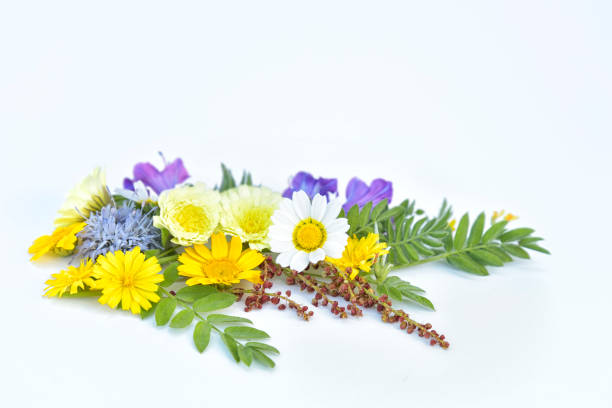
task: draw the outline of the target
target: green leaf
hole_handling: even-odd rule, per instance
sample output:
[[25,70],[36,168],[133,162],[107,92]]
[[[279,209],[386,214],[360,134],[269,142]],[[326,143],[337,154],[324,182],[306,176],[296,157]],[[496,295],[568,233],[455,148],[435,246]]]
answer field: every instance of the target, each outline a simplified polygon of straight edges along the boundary
[[354,231],[359,225],[359,206],[356,204],[349,209],[347,216],[348,222],[350,226],[351,231]]
[[235,338],[240,339],[263,339],[271,337],[265,332],[251,327],[239,326],[232,326],[226,328],[224,332],[230,335]]
[[253,359],[252,350],[240,344],[238,344],[238,349],[237,349],[240,360],[246,364],[244,365],[250,366],[252,362]]
[[484,212],[481,212],[476,219],[473,224],[470,233],[467,244],[468,247],[476,246],[481,240],[484,228],[485,220],[485,216]]
[[459,223],[455,232],[454,243],[454,247],[457,251],[463,248],[467,236],[467,232],[469,227],[469,216],[466,212],[462,217]]
[[184,309],[174,316],[170,323],[170,327],[175,328],[184,328],[190,325],[193,320],[194,316],[194,312],[190,309]]
[[503,266],[504,262],[499,257],[492,253],[483,249],[476,249],[478,250],[473,250],[468,253],[471,257],[475,259],[478,263],[486,265],[497,266]]
[[534,230],[530,228],[518,228],[506,232],[500,236],[500,240],[503,242],[509,242],[519,240],[528,236],[534,232]]
[[251,349],[254,358],[260,363],[268,367],[273,368],[275,365],[274,361],[270,359],[270,358],[260,351],[256,349]]
[[237,342],[232,336],[225,333],[221,333],[221,338],[235,360],[237,362],[241,361],[238,353]]
[[160,286],[165,287],[167,287],[174,283],[178,278],[178,272],[177,268],[180,264],[177,262],[173,262],[166,267],[163,273],[164,279],[165,280],[160,283]]
[[145,258],[147,259],[154,256],[156,256],[162,251],[159,249],[152,249],[144,251]]
[[409,291],[401,291],[402,295],[407,299],[427,308],[431,310],[435,310],[434,306],[431,301],[424,297]]
[[372,207],[372,202],[367,202],[361,210],[360,214],[359,215],[359,225],[365,225],[368,221],[370,218],[370,214]]
[[481,242],[486,243],[490,242],[495,239],[501,234],[503,233],[505,227],[508,223],[508,221],[499,221],[501,222],[494,223],[485,233],[482,238]]
[[199,352],[202,353],[207,347],[209,343],[210,339],[211,327],[206,321],[201,321],[196,324],[194,331],[193,336],[194,343]]
[[176,299],[170,297],[166,297],[161,300],[158,304],[155,313],[155,317],[157,325],[160,326],[167,324],[175,310],[177,304]]
[[208,321],[214,324],[225,323],[238,323],[242,322],[252,324],[252,321],[246,318],[235,316],[220,314],[210,314],[206,317]]
[[456,254],[448,257],[447,259],[449,263],[466,272],[482,276],[488,275],[488,272],[485,267],[479,264],[468,256],[464,254]]
[[388,199],[381,200],[372,210],[370,217],[373,220],[377,220],[377,218],[387,206],[388,204]]
[[527,259],[531,258],[527,252],[517,245],[511,244],[502,244],[502,248],[509,253],[514,256],[520,258]]
[[267,352],[271,353],[280,354],[279,350],[267,344],[259,342],[247,342],[246,345],[247,347],[254,348],[263,352]]
[[402,300],[402,292],[398,289],[394,287],[388,287],[388,291],[389,295],[390,296],[394,299],[400,301]]
[[503,250],[499,247],[488,247],[490,248],[486,248],[486,251],[490,252],[496,256],[504,262],[509,262],[513,261],[512,257],[511,257]]
[[141,309],[141,311],[140,315],[143,320],[147,318],[152,315],[155,311],[157,306],[157,304],[152,304],[152,306],[147,310]]
[[182,288],[177,291],[177,297],[187,302],[192,302],[203,297],[217,292],[217,290],[214,286],[208,285],[196,285],[192,286],[187,286]]
[[550,252],[546,249],[536,244],[532,243],[523,243],[523,241],[520,241],[520,245],[523,247],[536,251],[546,254],[550,254]]
[[236,302],[236,296],[230,293],[219,292],[217,293],[213,293],[198,300],[193,304],[193,307],[196,312],[207,312],[226,308],[230,306]]

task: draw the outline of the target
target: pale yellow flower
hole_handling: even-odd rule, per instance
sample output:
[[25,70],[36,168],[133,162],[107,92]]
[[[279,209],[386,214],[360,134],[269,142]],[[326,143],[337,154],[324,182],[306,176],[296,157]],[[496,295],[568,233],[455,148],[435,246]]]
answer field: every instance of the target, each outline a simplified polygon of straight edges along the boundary
[[100,168],[96,168],[93,172],[84,179],[70,191],[61,209],[58,211],[59,215],[55,221],[55,225],[59,227],[66,227],[76,223],[84,221],[91,213],[99,210],[103,207],[111,202],[111,196],[106,183],[105,173]]
[[172,242],[184,246],[188,246],[198,243],[202,244],[206,242],[219,224],[220,217],[219,192],[207,189],[201,182],[191,186],[183,186],[164,191],[159,195],[158,203],[160,210],[159,216],[153,217],[153,223],[158,228],[166,228],[172,236]]
[[258,250],[262,250],[269,247],[269,241],[268,232],[269,228],[272,223],[271,216],[277,208],[281,198],[280,194],[268,189],[264,187],[258,187],[242,185],[239,187],[227,190],[221,194],[221,229],[226,232],[239,237],[244,242],[248,242],[250,248]]

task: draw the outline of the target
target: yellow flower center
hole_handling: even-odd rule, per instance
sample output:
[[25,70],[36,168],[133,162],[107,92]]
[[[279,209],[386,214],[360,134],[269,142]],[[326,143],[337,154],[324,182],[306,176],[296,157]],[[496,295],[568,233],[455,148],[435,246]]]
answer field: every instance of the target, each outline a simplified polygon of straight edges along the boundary
[[212,277],[217,278],[221,281],[231,281],[235,280],[240,272],[240,267],[239,269],[235,262],[227,260],[213,260],[206,264],[202,265],[202,269],[204,273],[207,277]]
[[176,222],[187,232],[197,232],[206,229],[209,221],[204,209],[193,204],[186,204],[179,208],[175,217]]
[[256,233],[264,231],[270,226],[271,222],[271,216],[274,208],[264,207],[266,208],[253,208],[245,211],[239,223],[242,230],[246,233]]
[[292,235],[294,246],[298,249],[307,252],[311,252],[323,246],[327,238],[327,233],[323,224],[318,221],[311,218],[308,218],[301,221],[295,228]]

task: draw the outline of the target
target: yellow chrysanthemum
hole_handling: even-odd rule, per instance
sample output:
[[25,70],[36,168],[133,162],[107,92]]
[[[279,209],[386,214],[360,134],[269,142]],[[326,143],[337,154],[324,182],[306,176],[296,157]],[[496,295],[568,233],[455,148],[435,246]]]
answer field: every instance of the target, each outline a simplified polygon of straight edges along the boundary
[[172,242],[186,247],[196,243],[202,244],[206,242],[217,227],[220,219],[219,193],[215,191],[206,189],[203,184],[199,183],[193,186],[183,186],[163,191],[159,197],[158,202],[160,210],[160,215],[153,218],[154,225],[158,228],[166,228],[173,237]]
[[63,270],[56,274],[52,274],[53,279],[49,279],[44,283],[48,286],[45,290],[44,296],[50,297],[57,296],[61,297],[69,287],[70,289],[69,294],[77,294],[79,287],[82,291],[85,287],[85,283],[90,288],[94,286],[94,281],[92,277],[93,271],[93,262],[89,259],[85,260],[82,260],[79,267],[69,266],[67,270]]
[[164,278],[160,273],[161,267],[156,257],[145,258],[139,247],[135,247],[133,250],[125,252],[118,251],[99,256],[94,267],[94,275],[96,279],[94,289],[102,289],[102,295],[99,299],[100,304],[106,304],[115,309],[120,302],[123,310],[130,310],[135,314],[140,313],[141,309],[147,310],[152,306],[150,302],[158,302],[160,298],[157,294],[158,285]]
[[111,202],[111,196],[106,183],[105,173],[100,168],[96,168],[93,172],[84,179],[70,191],[61,209],[58,211],[59,215],[55,222],[55,226],[65,227],[82,221],[88,217],[91,212],[98,211],[107,204]]
[[224,233],[217,233],[211,236],[211,249],[203,245],[196,244],[192,247],[186,248],[184,253],[178,258],[181,263],[178,268],[179,274],[190,278],[186,281],[187,285],[229,284],[238,283],[242,279],[255,283],[261,283],[260,271],[254,269],[263,262],[264,256],[256,250],[248,249],[242,252],[242,243],[240,237],[232,236],[229,246]]
[[385,254],[389,252],[386,248],[386,244],[378,242],[380,235],[373,233],[369,233],[366,237],[358,238],[354,236],[348,239],[348,242],[342,254],[342,257],[337,259],[327,258],[327,261],[332,263],[341,270],[351,269],[350,279],[354,279],[360,270],[361,271],[368,273],[378,256]]
[[28,250],[29,254],[34,254],[31,259],[31,261],[35,261],[45,254],[51,251],[60,256],[66,256],[73,252],[77,239],[76,234],[82,230],[87,223],[81,222],[65,227],[57,227],[51,235],[45,235],[40,237],[35,240]]
[[236,188],[230,189],[221,194],[221,203],[222,213],[220,221],[222,230],[228,233],[239,237],[242,241],[246,241],[251,249],[262,250],[269,247],[269,241],[268,232],[269,228],[272,223],[271,216],[277,208],[281,198],[280,194],[266,188],[242,185]]

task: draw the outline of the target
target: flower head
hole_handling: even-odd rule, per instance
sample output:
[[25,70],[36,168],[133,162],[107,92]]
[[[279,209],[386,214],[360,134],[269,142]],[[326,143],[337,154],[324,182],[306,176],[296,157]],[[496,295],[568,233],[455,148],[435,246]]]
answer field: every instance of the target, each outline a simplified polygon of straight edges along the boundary
[[497,218],[501,218],[504,220],[509,222],[518,219],[519,217],[511,213],[505,213],[505,209],[500,211],[494,211],[492,216],[491,218],[491,222],[494,223],[499,219]]
[[93,262],[89,259],[85,260],[81,260],[79,267],[69,266],[67,270],[63,270],[56,274],[51,275],[53,279],[49,279],[44,283],[48,286],[45,290],[44,296],[51,297],[56,296],[60,297],[70,288],[69,294],[77,294],[79,287],[82,291],[85,287],[85,283],[90,288],[94,286],[94,281],[92,277],[93,273]]
[[150,213],[146,213],[140,208],[136,208],[132,202],[127,202],[120,207],[116,207],[111,204],[104,207],[99,211],[91,214],[87,220],[87,225],[77,234],[81,241],[79,248],[79,255],[83,257],[89,257],[93,259],[108,252],[123,251],[130,250],[137,246],[144,250],[161,248],[161,235],[159,229],[154,227]]
[[82,222],[78,222],[69,226],[56,228],[51,235],[45,235],[37,238],[28,250],[29,253],[34,254],[30,260],[35,261],[45,254],[51,251],[60,256],[66,256],[72,253],[75,247],[77,240],[76,234],[86,226],[86,223]]
[[111,196],[107,186],[104,172],[100,168],[96,168],[92,173],[70,191],[61,209],[58,211],[59,215],[55,221],[55,225],[61,227],[65,227],[82,221],[88,217],[90,213],[98,210],[107,204],[111,202]]
[[158,198],[156,194],[147,188],[142,181],[137,181],[132,185],[132,189],[124,189],[120,188],[116,189],[116,194],[141,205],[144,205],[148,203],[157,203]]
[[99,256],[93,268],[94,276],[99,280],[95,281],[94,289],[102,290],[102,295],[98,301],[103,304],[115,309],[120,302],[123,310],[130,310],[135,314],[140,313],[141,309],[147,310],[152,306],[151,302],[158,302],[160,298],[157,294],[158,285],[164,278],[160,273],[161,267],[156,257],[145,258],[139,247],[135,247],[133,250],[124,252],[120,251],[112,252]]
[[389,252],[386,248],[386,243],[379,243],[379,235],[374,233],[369,233],[366,237],[358,238],[354,236],[348,239],[347,245],[342,253],[342,257],[337,259],[327,258],[327,261],[330,262],[340,269],[344,271],[351,267],[350,279],[354,279],[360,270],[369,274],[372,265],[375,263],[378,257]]
[[215,233],[211,238],[210,249],[203,245],[199,244],[186,248],[184,253],[178,258],[181,264],[178,268],[179,274],[190,278],[186,281],[187,285],[229,284],[238,283],[242,279],[255,283],[261,283],[260,271],[254,269],[264,261],[264,256],[257,251],[250,249],[242,251],[242,243],[240,237],[232,236],[229,246],[224,233]]
[[238,236],[241,240],[249,243],[250,248],[260,250],[269,247],[268,230],[272,222],[271,217],[276,209],[281,198],[280,194],[274,192],[264,187],[258,187],[242,185],[239,187],[227,190],[221,194],[221,216],[220,220],[222,231]]
[[326,256],[333,258],[339,258],[347,242],[347,231],[349,226],[346,218],[338,218],[342,202],[337,198],[328,202],[324,196],[317,193],[311,201],[304,191],[298,191],[293,193],[292,199],[283,198],[278,209],[272,217],[273,225],[269,229],[271,251],[279,253],[277,263],[285,267],[290,266],[293,270],[303,271],[309,263],[315,263],[324,260]]
[[346,195],[347,201],[343,206],[345,213],[348,213],[351,207],[357,204],[360,209],[369,202],[372,202],[374,207],[379,202],[387,198],[390,204],[392,197],[393,191],[391,182],[380,178],[373,180],[370,186],[358,178],[354,177],[349,182],[346,189]]
[[158,205],[160,209],[160,215],[153,217],[154,225],[158,228],[166,228],[173,237],[172,242],[180,245],[187,246],[197,243],[202,244],[206,242],[217,227],[220,219],[219,192],[206,189],[203,184],[199,183],[193,186],[183,186],[162,192],[158,200]]
[[316,178],[311,174],[300,170],[290,181],[290,185],[283,193],[283,197],[288,198],[292,197],[293,192],[303,190],[311,200],[316,194],[321,194],[329,199],[331,195],[335,195],[337,192],[337,179]]
[[160,171],[150,163],[139,163],[134,166],[133,173],[134,179],[125,178],[123,184],[125,189],[134,191],[134,182],[141,181],[147,186],[151,188],[158,194],[165,190],[171,189],[186,180],[189,176],[183,164],[182,159],[178,158],[169,164],[165,162],[164,156],[160,153],[165,165],[164,169]]

